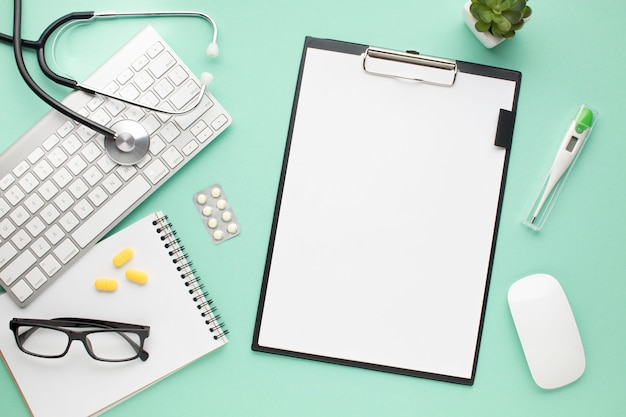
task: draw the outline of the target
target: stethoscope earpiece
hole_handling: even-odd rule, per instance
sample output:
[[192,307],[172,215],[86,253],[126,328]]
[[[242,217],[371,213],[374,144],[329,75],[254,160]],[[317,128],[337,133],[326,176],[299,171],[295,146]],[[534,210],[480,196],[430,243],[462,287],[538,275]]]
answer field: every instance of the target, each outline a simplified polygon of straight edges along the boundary
[[208,47],[206,51],[207,56],[213,58],[217,57],[219,53],[219,49],[217,43],[215,42],[211,42]]

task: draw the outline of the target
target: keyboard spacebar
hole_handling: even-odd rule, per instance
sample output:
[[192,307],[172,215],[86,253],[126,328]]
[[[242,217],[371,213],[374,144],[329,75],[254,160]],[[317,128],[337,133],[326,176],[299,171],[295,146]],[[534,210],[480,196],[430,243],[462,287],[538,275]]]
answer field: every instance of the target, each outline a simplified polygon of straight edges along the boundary
[[137,201],[151,188],[149,183],[140,175],[130,182],[104,205],[99,208],[97,212],[79,227],[72,235],[76,242],[83,248],[93,241],[98,235],[122,215],[125,210]]

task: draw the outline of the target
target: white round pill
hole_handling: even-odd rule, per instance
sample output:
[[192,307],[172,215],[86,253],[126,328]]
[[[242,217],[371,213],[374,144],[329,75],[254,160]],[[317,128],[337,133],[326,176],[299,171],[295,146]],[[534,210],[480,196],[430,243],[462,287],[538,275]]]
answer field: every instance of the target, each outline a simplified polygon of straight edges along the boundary
[[216,230],[213,236],[215,240],[222,240],[223,238],[223,232],[220,230]]
[[206,195],[202,194],[198,194],[196,200],[198,204],[203,205],[205,204],[207,200]]
[[238,226],[236,223],[232,223],[228,225],[227,229],[229,233],[234,234],[238,232]]
[[211,192],[212,197],[217,198],[221,196],[221,189],[217,187],[216,187],[212,189]]
[[207,217],[211,215],[212,213],[212,207],[209,206],[205,206],[202,211],[202,214]]
[[230,222],[232,219],[232,213],[228,211],[224,211],[222,215],[222,220],[225,222]]
[[209,228],[215,229],[218,225],[218,223],[217,219],[213,218],[211,218],[208,222],[207,224]]
[[221,210],[225,209],[226,207],[226,201],[224,199],[220,199],[216,204],[217,207]]

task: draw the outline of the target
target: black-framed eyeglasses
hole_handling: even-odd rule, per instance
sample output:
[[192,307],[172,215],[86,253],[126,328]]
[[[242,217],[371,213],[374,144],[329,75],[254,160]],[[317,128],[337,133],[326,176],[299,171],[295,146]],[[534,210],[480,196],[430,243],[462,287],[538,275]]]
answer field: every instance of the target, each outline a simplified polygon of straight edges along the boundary
[[77,318],[57,318],[48,320],[42,319],[13,318],[10,322],[10,328],[14,334],[17,345],[24,352],[31,355],[44,358],[59,358],[65,356],[73,340],[80,340],[91,357],[97,360],[109,362],[120,362],[133,360],[139,358],[143,361],[147,360],[149,356],[148,352],[143,349],[145,339],[149,336],[150,326]]

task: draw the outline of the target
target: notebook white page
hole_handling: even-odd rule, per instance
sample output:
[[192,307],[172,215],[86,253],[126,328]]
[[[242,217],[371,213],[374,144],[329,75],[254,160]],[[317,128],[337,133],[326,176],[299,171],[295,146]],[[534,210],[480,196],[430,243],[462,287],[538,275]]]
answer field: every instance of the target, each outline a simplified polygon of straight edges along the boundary
[[459,73],[454,87],[448,88],[371,75],[362,70],[362,56],[309,47],[302,77],[283,193],[258,338],[259,346],[313,355],[464,378],[472,377],[506,151],[493,145],[500,109],[512,110],[516,85],[513,81]]
[[[0,295],[0,351],[32,414],[37,417],[82,416],[97,414],[113,405],[226,343],[226,337],[215,340],[209,329],[176,268],[152,222],[162,216],[159,212],[148,216],[99,243],[92,249],[31,305],[23,309],[14,304],[5,293]],[[49,319],[59,317],[79,317],[146,325],[152,327],[143,347],[150,355],[147,361],[136,360],[120,363],[107,363],[93,360],[80,342],[74,342],[66,356],[58,359],[46,359],[31,356],[19,351],[8,323],[13,317]],[[101,277],[115,278],[120,284],[114,293],[99,292],[94,287],[94,280]],[[124,275],[127,268],[136,268],[149,274],[149,281],[144,285],[133,284]],[[134,249],[134,257],[125,265],[120,268],[113,267],[112,258],[125,247]]]

